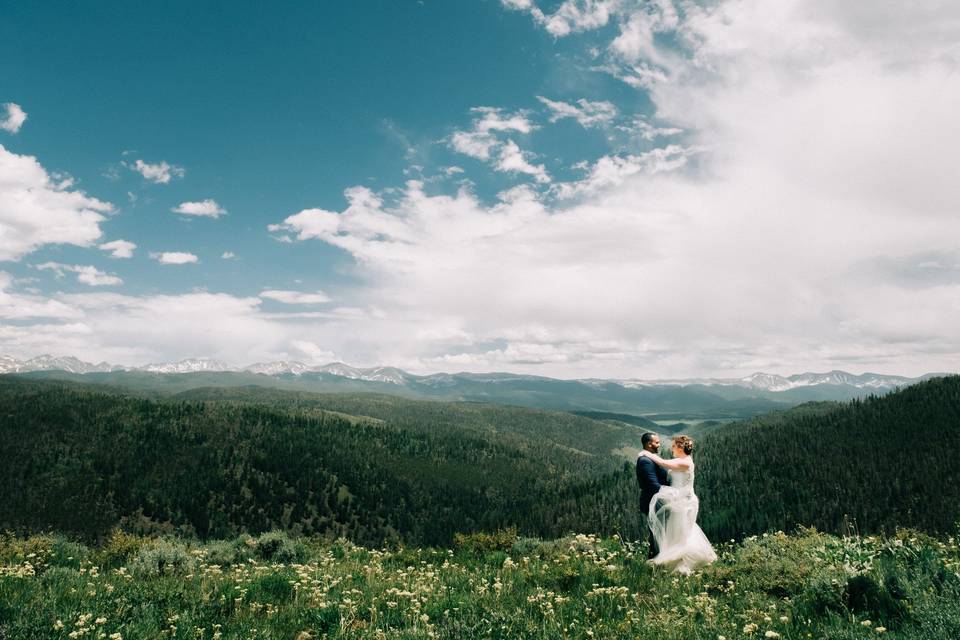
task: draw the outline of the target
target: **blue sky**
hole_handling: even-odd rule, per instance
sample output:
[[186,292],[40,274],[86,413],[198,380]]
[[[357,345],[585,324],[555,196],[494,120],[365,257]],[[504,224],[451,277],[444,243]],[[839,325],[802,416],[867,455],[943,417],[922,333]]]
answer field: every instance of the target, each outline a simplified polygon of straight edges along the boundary
[[[953,367],[960,345],[950,301],[960,277],[960,248],[949,237],[954,189],[946,178],[913,169],[892,175],[889,165],[916,167],[941,153],[958,56],[949,8],[898,9],[895,3],[832,8],[817,2],[736,0],[701,5],[625,0],[291,3],[281,10],[258,3],[32,3],[7,7],[0,32],[0,141],[7,155],[0,177],[0,272],[0,352],[22,358],[46,352],[128,364],[211,356],[236,364],[272,359],[400,365],[417,371],[517,369],[551,375],[619,377],[724,374],[846,367],[908,374]],[[136,245],[129,258],[101,246],[119,240]],[[895,132],[906,120],[915,128],[907,139]]]

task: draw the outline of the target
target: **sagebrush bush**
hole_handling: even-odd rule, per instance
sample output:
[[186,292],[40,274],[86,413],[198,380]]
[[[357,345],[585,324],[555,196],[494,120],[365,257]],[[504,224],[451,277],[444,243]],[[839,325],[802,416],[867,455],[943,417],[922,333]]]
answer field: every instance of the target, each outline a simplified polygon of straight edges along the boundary
[[190,553],[188,548],[184,544],[164,539],[159,539],[146,544],[139,549],[129,565],[130,572],[135,576],[143,578],[167,575],[184,575],[195,570],[196,566],[196,560]]
[[111,533],[109,537],[100,548],[98,555],[101,562],[108,566],[116,566],[124,564],[142,548],[150,542],[149,538],[126,532],[116,527]]
[[307,548],[298,541],[292,541],[284,531],[272,531],[261,534],[256,540],[256,553],[262,559],[275,562],[287,563],[303,561],[307,554]]
[[518,539],[516,526],[490,533],[478,532],[466,534],[458,533],[454,535],[454,546],[461,551],[472,554],[481,554],[493,551],[509,551]]
[[246,561],[254,557],[255,540],[249,536],[244,535],[230,540],[220,540],[209,543],[205,546],[206,552],[205,559],[207,563],[223,566],[229,566]]

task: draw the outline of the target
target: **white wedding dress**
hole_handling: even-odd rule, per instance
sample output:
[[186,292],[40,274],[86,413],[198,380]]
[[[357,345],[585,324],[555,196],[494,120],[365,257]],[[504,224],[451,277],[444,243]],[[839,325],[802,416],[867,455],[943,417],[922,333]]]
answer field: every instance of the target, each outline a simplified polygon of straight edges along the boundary
[[717,556],[706,536],[696,522],[699,508],[699,501],[693,490],[694,470],[692,462],[689,471],[672,470],[668,472],[669,486],[663,486],[652,498],[649,509],[649,524],[654,537],[659,547],[659,553],[649,562],[672,568],[679,572],[688,574],[716,560]]

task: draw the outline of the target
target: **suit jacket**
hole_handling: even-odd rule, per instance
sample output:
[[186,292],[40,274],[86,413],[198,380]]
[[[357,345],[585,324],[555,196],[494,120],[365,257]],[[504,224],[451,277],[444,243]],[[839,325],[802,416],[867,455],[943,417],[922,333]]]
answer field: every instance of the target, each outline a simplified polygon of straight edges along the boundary
[[641,513],[645,515],[648,513],[650,503],[652,498],[659,490],[662,485],[668,484],[667,471],[648,458],[643,456],[638,456],[636,467],[636,474],[640,490],[640,505]]

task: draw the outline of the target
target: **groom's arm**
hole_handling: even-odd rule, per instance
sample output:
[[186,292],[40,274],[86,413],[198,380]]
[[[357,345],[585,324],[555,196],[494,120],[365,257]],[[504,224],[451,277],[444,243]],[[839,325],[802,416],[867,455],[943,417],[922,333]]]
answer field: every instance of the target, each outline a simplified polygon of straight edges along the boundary
[[656,474],[656,466],[654,462],[648,458],[642,456],[638,458],[636,471],[639,484],[643,487],[648,487],[655,492],[662,486]]

